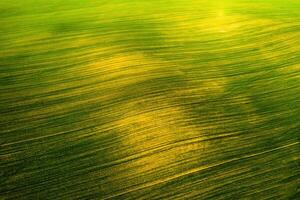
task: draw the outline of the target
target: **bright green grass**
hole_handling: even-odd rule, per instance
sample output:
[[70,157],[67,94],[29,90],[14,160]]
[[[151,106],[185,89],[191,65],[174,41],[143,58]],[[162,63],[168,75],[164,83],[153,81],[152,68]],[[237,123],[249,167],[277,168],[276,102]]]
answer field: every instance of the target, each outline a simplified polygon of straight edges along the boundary
[[0,199],[209,199],[297,199],[299,195],[300,173],[299,161],[300,115],[300,0],[220,0],[216,1],[202,0],[197,1],[169,0],[88,0],[2,0],[0,4],[0,164],[1,168],[0,187]]

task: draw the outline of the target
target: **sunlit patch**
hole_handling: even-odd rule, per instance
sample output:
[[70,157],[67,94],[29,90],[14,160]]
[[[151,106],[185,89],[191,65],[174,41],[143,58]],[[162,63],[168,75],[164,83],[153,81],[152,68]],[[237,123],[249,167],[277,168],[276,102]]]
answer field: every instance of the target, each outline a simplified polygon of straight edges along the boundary
[[[145,80],[145,77],[150,78],[152,70],[158,69],[162,66],[156,62],[147,58],[141,53],[124,53],[116,54],[112,53],[112,55],[104,59],[100,59],[93,62],[84,67],[87,69],[83,73],[89,72],[90,73],[94,72],[100,74],[99,78],[106,80],[114,80],[114,85],[121,84],[126,84],[135,83],[141,80]],[[101,49],[98,51],[104,52],[109,51],[109,49]]]
[[225,33],[229,32],[238,31],[240,27],[242,24],[242,20],[246,20],[245,19],[243,16],[239,15],[233,15],[227,14],[223,11],[218,11],[215,17],[209,18],[206,20],[206,24],[205,26],[210,28],[211,31],[213,31],[221,33]]
[[[149,105],[149,102],[139,103],[139,106],[133,106],[139,102],[131,102],[128,106],[132,107],[123,116],[120,120],[116,121],[115,126],[119,131],[119,133],[122,137],[123,144],[127,147],[129,152],[142,155],[141,158],[130,164],[133,165],[138,166],[138,173],[146,172],[150,170],[157,170],[160,168],[164,168],[188,155],[188,153],[194,150],[203,148],[203,143],[199,142],[181,144],[180,142],[184,137],[191,136],[198,136],[198,140],[202,137],[201,131],[191,126],[185,122],[187,118],[186,114],[182,111],[180,107],[172,105],[161,105],[157,104],[157,110],[155,105],[155,101],[153,101],[153,105]],[[174,172],[179,169],[173,168]]]

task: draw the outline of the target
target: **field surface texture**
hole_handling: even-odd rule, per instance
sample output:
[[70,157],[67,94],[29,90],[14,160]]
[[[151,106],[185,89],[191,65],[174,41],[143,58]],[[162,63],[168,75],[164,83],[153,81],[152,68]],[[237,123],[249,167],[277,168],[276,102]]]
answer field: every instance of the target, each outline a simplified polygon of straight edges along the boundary
[[0,199],[44,199],[207,199],[289,199],[300,199],[300,142],[300,0],[0,0]]

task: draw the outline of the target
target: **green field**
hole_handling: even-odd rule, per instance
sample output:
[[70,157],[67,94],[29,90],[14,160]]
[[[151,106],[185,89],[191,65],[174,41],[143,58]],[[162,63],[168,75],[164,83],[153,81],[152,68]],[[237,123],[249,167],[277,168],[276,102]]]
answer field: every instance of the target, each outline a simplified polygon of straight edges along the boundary
[[247,199],[289,199],[300,199],[300,0],[92,0],[0,0],[0,199],[55,199]]

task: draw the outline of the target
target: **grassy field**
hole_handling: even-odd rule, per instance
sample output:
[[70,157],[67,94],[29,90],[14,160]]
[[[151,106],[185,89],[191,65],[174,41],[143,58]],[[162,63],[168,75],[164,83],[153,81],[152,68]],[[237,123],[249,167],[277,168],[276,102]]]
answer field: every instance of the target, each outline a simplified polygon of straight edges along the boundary
[[300,0],[189,0],[88,0],[1,0],[0,8],[0,199],[195,199],[297,199],[300,195],[300,9]]

